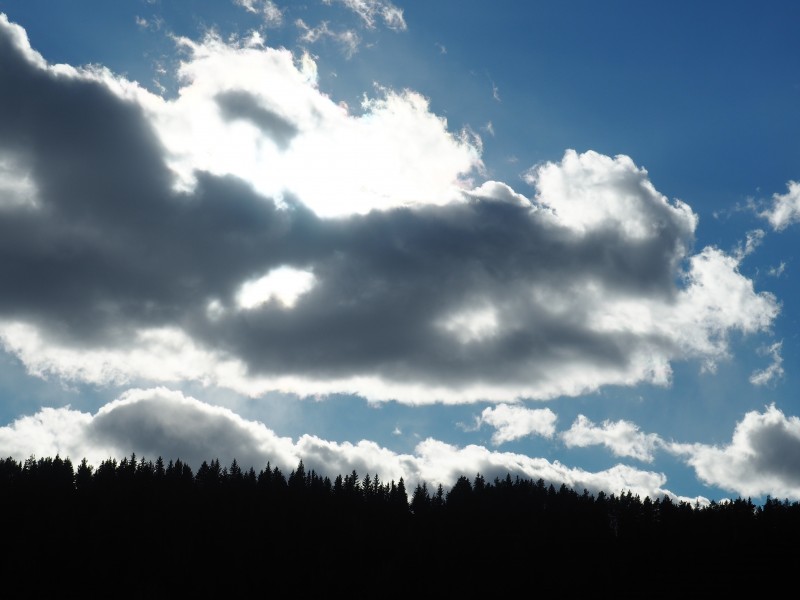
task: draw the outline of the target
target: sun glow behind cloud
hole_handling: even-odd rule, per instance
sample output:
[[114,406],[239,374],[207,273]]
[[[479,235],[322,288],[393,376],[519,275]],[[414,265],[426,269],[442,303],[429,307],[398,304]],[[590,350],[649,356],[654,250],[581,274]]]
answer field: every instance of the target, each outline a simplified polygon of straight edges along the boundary
[[[175,188],[188,193],[195,187],[197,171],[241,177],[266,197],[278,198],[290,193],[322,217],[334,217],[419,204],[444,203],[456,200],[482,166],[475,140],[466,132],[455,135],[448,131],[446,120],[431,113],[427,99],[413,91],[378,90],[377,97],[364,97],[359,115],[352,114],[318,90],[313,77],[317,67],[307,52],[297,61],[289,51],[262,47],[249,41],[229,44],[212,35],[199,44],[186,39],[178,40],[189,55],[178,70],[182,86],[176,100],[147,102],[157,131],[169,154],[168,162],[176,175]],[[236,106],[220,105],[233,92],[243,100]]]

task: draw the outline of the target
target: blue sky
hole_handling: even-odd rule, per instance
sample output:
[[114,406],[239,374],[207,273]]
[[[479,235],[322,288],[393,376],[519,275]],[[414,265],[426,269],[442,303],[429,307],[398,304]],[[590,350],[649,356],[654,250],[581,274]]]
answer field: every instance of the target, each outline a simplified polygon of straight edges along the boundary
[[268,460],[289,470],[300,460],[321,472],[379,473],[382,478],[449,486],[459,476],[513,474],[591,490],[707,501],[735,497],[800,499],[800,409],[795,395],[798,359],[796,234],[800,217],[800,68],[794,4],[612,2],[390,2],[383,0],[77,3],[0,2],[0,274],[0,454],[17,458],[59,454],[92,462],[132,453],[198,462],[216,457],[262,468]]

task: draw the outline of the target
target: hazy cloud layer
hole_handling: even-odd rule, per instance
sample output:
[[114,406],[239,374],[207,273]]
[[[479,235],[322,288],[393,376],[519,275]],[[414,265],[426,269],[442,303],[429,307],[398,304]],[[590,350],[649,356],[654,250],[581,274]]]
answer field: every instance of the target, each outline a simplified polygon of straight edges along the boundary
[[95,466],[107,458],[121,459],[135,452],[138,457],[154,460],[160,455],[166,460],[179,458],[196,470],[202,462],[218,458],[225,467],[235,458],[242,468],[264,469],[268,461],[288,475],[301,458],[306,468],[331,477],[356,470],[359,476],[378,474],[383,481],[404,479],[409,493],[419,483],[425,482],[432,492],[439,483],[447,490],[461,474],[471,477],[479,473],[490,481],[508,474],[537,480],[541,478],[557,487],[563,483],[578,490],[619,494],[629,490],[641,496],[678,498],[665,488],[666,479],[663,475],[622,465],[595,473],[517,454],[493,452],[483,447],[471,445],[461,448],[432,439],[420,441],[413,454],[398,454],[369,441],[336,443],[305,434],[296,441],[278,436],[262,423],[246,420],[227,409],[209,405],[165,388],[130,390],[92,415],[67,408],[44,408],[34,415],[21,418],[0,429],[0,457],[59,456],[71,458],[76,465],[84,457]]
[[562,160],[530,168],[525,178],[536,191],[529,200],[502,182],[475,182],[482,169],[478,140],[468,132],[453,134],[418,93],[385,91],[352,114],[316,89],[313,60],[252,44],[180,41],[188,54],[180,72],[183,87],[177,99],[167,101],[101,69],[49,65],[30,48],[23,30],[0,19],[0,190],[9,190],[0,204],[0,277],[15,284],[0,291],[0,343],[35,373],[98,383],[134,381],[177,382],[188,379],[256,395],[274,388],[303,394],[352,393],[376,400],[467,402],[582,394],[607,384],[670,383],[672,360],[694,358],[710,367],[726,356],[731,332],[754,333],[770,327],[779,304],[738,271],[740,257],[710,247],[692,253],[697,217],[686,204],[664,198],[629,157],[567,151]]
[[800,500],[800,418],[792,416],[788,417],[773,405],[769,405],[763,412],[751,411],[736,426],[730,444],[723,446],[716,446],[700,444],[672,444],[671,451],[684,456],[689,464],[694,467],[700,479],[710,484],[715,485],[744,497],[755,497],[769,494],[780,499]]

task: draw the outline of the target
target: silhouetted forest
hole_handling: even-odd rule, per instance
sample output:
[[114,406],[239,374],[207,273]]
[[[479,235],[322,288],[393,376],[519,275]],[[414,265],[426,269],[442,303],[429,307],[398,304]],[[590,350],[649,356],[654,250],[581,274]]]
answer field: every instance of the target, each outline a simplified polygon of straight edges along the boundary
[[449,491],[422,483],[407,491],[404,480],[384,482],[375,474],[353,472],[330,479],[299,463],[288,475],[268,463],[262,470],[242,469],[235,460],[225,467],[217,460],[203,463],[196,472],[180,460],[146,460],[133,455],[120,461],[109,459],[94,467],[84,459],[78,466],[63,458],[0,459],[0,509],[3,516],[3,582],[6,590],[16,581],[24,583],[24,597],[80,591],[83,597],[136,597],[149,598],[185,596],[258,597],[346,592],[359,598],[437,592],[491,592],[495,595],[523,588],[532,597],[545,593],[604,592],[662,597],[677,594],[736,592],[755,583],[763,590],[794,577],[800,528],[800,504],[769,498],[760,506],[745,498],[702,506],[660,498],[598,494],[516,477],[494,478],[461,476]]

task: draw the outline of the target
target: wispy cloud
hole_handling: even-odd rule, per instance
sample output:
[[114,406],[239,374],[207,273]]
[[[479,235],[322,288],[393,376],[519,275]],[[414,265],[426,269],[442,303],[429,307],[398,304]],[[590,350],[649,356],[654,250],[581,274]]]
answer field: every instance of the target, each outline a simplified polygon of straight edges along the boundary
[[386,27],[394,30],[403,31],[407,29],[407,25],[404,19],[403,11],[388,0],[323,0],[323,3],[330,5],[335,2],[343,5],[350,10],[356,13],[361,19],[365,27],[371,29],[375,28],[377,20],[380,19]]
[[345,55],[350,58],[356,54],[359,48],[361,42],[360,38],[356,32],[352,30],[333,31],[327,22],[322,22],[318,26],[311,28],[301,19],[296,19],[295,24],[301,32],[300,40],[307,43],[315,43],[321,39],[327,38],[331,39],[340,45]]
[[768,385],[783,377],[784,371],[782,364],[783,360],[781,353],[782,347],[782,342],[777,342],[767,347],[761,348],[760,353],[763,355],[769,356],[772,360],[771,364],[762,370],[758,370],[752,373],[749,380],[753,385],[760,386]]

